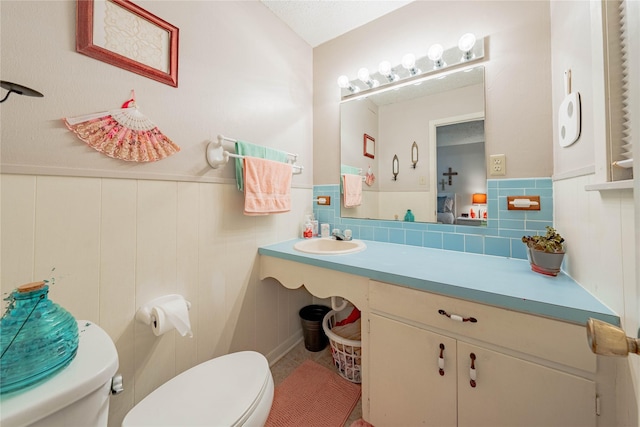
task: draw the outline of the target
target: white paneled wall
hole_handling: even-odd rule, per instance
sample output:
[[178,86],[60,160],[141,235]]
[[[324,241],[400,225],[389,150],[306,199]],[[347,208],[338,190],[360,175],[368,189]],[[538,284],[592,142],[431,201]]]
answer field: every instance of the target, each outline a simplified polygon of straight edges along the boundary
[[[636,291],[635,266],[634,203],[632,190],[598,191],[584,191],[585,186],[598,181],[594,174],[554,182],[554,225],[567,241],[567,251],[564,268],[579,283],[620,315],[623,327],[631,337],[636,333],[638,310],[635,300]],[[606,408],[599,419],[599,425],[610,425],[625,426],[638,425],[638,415],[634,408],[638,407],[637,395],[640,363],[637,357],[617,358],[598,356],[598,389],[602,408]]]
[[625,312],[624,288],[635,285],[634,262],[635,258],[634,241],[634,223],[633,190],[624,190],[600,192],[596,191],[584,191],[585,185],[591,184],[596,180],[593,175],[569,179],[554,182],[554,225],[567,241],[566,270],[575,280],[622,316]]
[[[116,344],[126,391],[111,399],[110,425],[117,426],[130,408],[158,386],[195,364],[229,352],[249,349],[256,350],[275,360],[301,337],[298,309],[313,301],[307,290],[287,290],[274,280],[259,281],[258,277],[257,246],[297,237],[301,220],[312,197],[311,189],[292,189],[292,213],[249,218],[242,213],[242,196],[232,184],[18,175],[3,174],[1,178],[1,287],[3,296],[22,283],[54,278],[49,297],[68,310],[77,318],[97,323],[107,331]],[[190,314],[194,338],[185,338],[174,332],[156,338],[149,328],[134,320],[136,308],[153,298],[170,293],[180,293],[193,304]]]

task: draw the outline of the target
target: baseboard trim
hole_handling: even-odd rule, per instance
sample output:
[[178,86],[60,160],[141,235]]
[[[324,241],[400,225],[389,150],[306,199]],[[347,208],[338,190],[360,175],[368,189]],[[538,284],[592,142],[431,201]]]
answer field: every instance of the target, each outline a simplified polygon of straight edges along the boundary
[[265,356],[269,362],[269,366],[272,366],[285,356],[285,355],[301,342],[303,338],[302,330],[300,329],[281,344],[274,349]]

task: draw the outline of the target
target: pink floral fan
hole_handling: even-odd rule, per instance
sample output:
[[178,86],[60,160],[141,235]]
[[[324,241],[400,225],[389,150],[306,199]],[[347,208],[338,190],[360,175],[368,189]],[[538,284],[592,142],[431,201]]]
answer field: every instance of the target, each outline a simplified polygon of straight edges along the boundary
[[110,157],[132,162],[151,162],[163,159],[179,151],[180,147],[160,131],[155,124],[139,111],[135,103],[135,95],[132,91],[132,98],[124,103],[120,109],[71,118],[63,118],[64,124],[83,141],[96,150]]
[[372,186],[375,181],[375,176],[372,171],[370,165],[369,167],[365,177],[365,182],[368,186]]

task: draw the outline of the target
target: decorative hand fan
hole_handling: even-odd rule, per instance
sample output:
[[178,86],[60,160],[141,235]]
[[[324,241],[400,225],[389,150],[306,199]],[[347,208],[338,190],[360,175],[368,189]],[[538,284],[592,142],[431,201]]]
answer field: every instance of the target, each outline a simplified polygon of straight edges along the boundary
[[124,103],[120,109],[71,118],[63,118],[64,124],[83,141],[96,150],[105,154],[110,157],[127,161],[142,162],[151,162],[160,160],[180,151],[180,147],[173,142],[158,129],[156,125],[139,111],[135,103],[135,95],[132,91],[132,98]]
[[368,186],[372,186],[375,181],[375,176],[372,171],[370,165],[369,167],[365,177],[365,182]]

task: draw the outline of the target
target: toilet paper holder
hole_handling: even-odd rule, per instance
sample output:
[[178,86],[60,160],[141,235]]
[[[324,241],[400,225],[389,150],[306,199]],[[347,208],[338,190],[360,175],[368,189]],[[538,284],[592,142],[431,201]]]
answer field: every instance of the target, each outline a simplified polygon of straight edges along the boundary
[[135,319],[147,325],[151,325],[151,321],[155,320],[151,314],[151,311],[154,306],[157,306],[173,300],[181,299],[185,301],[188,311],[191,307],[191,303],[185,299],[182,295],[176,294],[164,295],[166,296],[159,297],[141,306],[136,313]]

